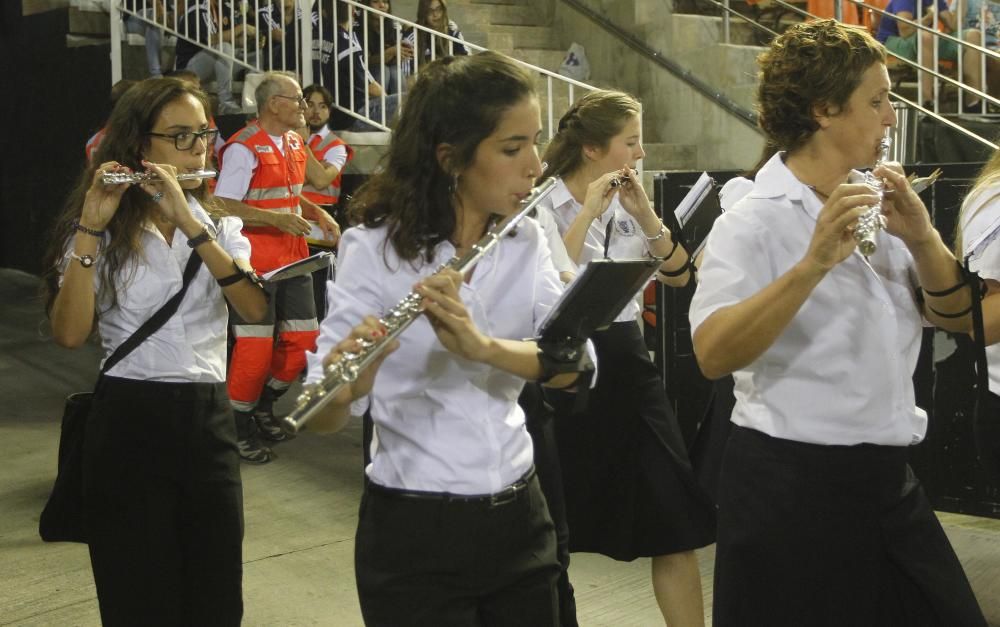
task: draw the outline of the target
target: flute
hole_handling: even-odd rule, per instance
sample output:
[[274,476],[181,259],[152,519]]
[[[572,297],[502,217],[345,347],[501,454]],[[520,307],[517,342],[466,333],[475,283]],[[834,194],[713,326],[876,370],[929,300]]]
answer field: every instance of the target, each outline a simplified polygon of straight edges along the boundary
[[[102,174],[102,182],[106,185],[131,184],[155,181],[159,180],[159,176],[153,172],[149,171],[142,172],[123,173],[117,172],[107,172]],[[199,170],[195,171],[179,173],[175,176],[178,181],[207,179],[217,177],[217,172],[213,170]]]
[[[322,381],[304,386],[303,391],[296,401],[296,407],[282,419],[283,429],[295,434],[345,386],[356,380],[359,374],[379,357],[390,343],[394,340],[419,317],[423,310],[420,305],[422,298],[417,292],[412,291],[378,322],[386,328],[387,334],[376,340],[358,339],[361,349],[357,352],[345,352],[339,361],[326,367]],[[556,184],[556,177],[551,177],[534,189],[528,197],[521,201],[521,207],[519,211],[496,224],[462,257],[454,257],[437,269],[451,268],[466,276],[484,255],[512,231],[521,220],[532,213],[536,205],[549,194]]]
[[[610,187],[614,188],[621,187],[625,185],[630,182],[630,180],[627,175],[624,174],[624,172],[618,172],[615,177],[611,179],[609,183]],[[632,169],[631,171],[633,175],[638,175],[638,170]]]
[[[881,210],[885,193],[885,182],[876,177],[870,171],[865,173],[865,184],[878,194],[879,200],[873,205],[868,208],[866,212],[859,217],[854,232],[854,237],[857,242],[859,251],[866,257],[871,256],[877,250],[876,236],[877,232],[885,228],[886,222]],[[892,143],[891,128],[887,127],[879,144],[880,155],[872,170],[887,161],[889,157],[889,150]]]

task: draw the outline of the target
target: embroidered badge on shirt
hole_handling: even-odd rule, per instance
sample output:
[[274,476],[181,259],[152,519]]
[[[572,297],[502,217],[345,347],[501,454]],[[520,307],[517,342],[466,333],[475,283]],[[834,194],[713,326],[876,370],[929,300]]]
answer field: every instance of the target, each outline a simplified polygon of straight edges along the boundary
[[292,150],[298,150],[301,146],[298,134],[290,134],[287,138],[287,142],[289,146]]
[[273,148],[269,145],[257,145],[255,147],[257,152],[262,153],[273,153]]
[[615,222],[616,229],[618,233],[624,236],[634,236],[636,233],[636,227],[628,217],[621,219],[616,219]]

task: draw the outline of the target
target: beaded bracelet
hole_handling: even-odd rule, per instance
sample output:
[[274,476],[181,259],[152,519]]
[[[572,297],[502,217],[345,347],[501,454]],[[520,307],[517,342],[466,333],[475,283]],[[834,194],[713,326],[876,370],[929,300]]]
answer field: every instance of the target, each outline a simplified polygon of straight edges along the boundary
[[105,230],[98,230],[87,227],[82,225],[77,219],[72,222],[72,228],[83,233],[99,238],[103,238],[105,234]]

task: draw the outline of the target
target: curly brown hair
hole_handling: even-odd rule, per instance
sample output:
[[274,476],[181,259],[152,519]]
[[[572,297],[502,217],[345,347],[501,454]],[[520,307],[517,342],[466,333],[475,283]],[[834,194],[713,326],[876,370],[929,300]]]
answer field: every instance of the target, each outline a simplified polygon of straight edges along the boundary
[[[384,167],[358,190],[350,206],[353,221],[372,227],[387,224],[389,241],[399,258],[413,262],[420,256],[432,263],[434,247],[453,235],[456,223],[453,182],[454,176],[472,163],[479,144],[495,130],[506,111],[526,98],[536,98],[533,77],[507,56],[488,51],[471,56],[448,57],[434,61],[421,71],[406,100],[384,161]],[[454,147],[448,164],[440,164],[435,151],[442,142]]]
[[768,141],[782,150],[792,152],[804,145],[819,127],[815,117],[816,106],[833,110],[843,108],[861,81],[865,71],[875,63],[886,63],[886,49],[863,28],[845,25],[829,18],[794,25],[773,41],[769,49],[758,57],[759,73],[757,96],[758,123],[768,137]]

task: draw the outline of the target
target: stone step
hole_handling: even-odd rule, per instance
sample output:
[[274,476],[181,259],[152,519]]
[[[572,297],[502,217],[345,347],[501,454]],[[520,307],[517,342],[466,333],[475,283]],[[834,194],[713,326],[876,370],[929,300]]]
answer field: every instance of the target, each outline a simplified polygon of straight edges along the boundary
[[558,70],[565,56],[565,52],[560,50],[529,48],[518,48],[510,51],[501,51],[517,59],[530,64],[534,66],[554,72]]
[[97,36],[108,36],[110,33],[110,18],[109,13],[102,11],[87,10],[73,6],[71,6],[68,13],[69,25],[69,33],[78,35]]
[[[514,48],[523,47],[561,49],[560,38],[554,28],[550,26],[513,25],[493,24],[488,28],[487,39],[490,43],[489,48]],[[509,45],[500,44],[508,38],[511,40]]]

